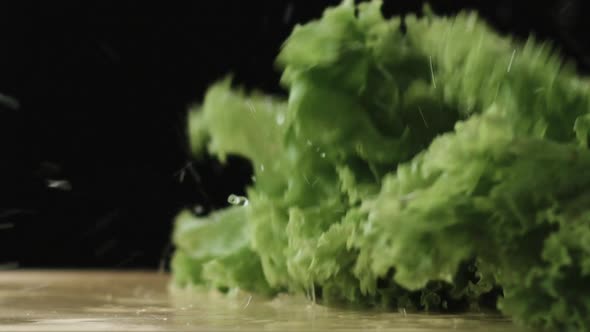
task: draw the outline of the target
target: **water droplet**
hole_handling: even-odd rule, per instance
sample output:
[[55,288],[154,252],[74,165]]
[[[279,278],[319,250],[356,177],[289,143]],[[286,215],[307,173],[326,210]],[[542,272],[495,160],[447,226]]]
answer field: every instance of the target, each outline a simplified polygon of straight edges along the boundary
[[263,172],[265,169],[264,164],[261,164],[260,166],[260,170]]
[[14,224],[12,223],[0,223],[0,230],[10,229],[14,227]]
[[404,317],[407,316],[407,313],[405,308],[400,308],[399,310],[399,314],[400,312]]
[[249,202],[247,198],[246,197],[233,194],[230,194],[228,198],[228,203],[230,203],[232,205],[246,206]]
[[193,209],[193,212],[198,215],[202,214],[204,211],[204,207],[200,205],[196,205]]
[[283,125],[285,121],[285,117],[283,113],[278,113],[276,117],[276,123],[279,125]]
[[326,157],[326,153],[324,152],[321,153],[321,158],[325,158]]
[[0,93],[0,106],[2,106],[12,110],[17,110],[20,108],[20,104],[18,100],[13,97],[6,95]]
[[58,189],[61,190],[68,191],[72,189],[72,187],[69,181],[65,180],[54,180],[48,179],[47,182],[47,186],[50,188]]
[[246,104],[248,108],[251,111],[249,112],[255,113],[256,111],[256,109],[253,104],[249,101],[247,101]]
[[251,176],[251,179],[254,184],[256,181],[256,176]]
[[293,3],[288,3],[283,16],[283,22],[284,24],[288,24],[291,20],[293,13],[294,7]]
[[308,146],[312,146],[312,142],[310,140],[306,140],[308,141],[306,142]]
[[362,157],[366,156],[364,151],[364,147],[362,143],[360,142],[358,142],[355,147],[356,149],[357,154]]
[[19,263],[17,262],[8,262],[6,263],[0,263],[0,271],[5,270],[9,270],[16,269],[19,267]]

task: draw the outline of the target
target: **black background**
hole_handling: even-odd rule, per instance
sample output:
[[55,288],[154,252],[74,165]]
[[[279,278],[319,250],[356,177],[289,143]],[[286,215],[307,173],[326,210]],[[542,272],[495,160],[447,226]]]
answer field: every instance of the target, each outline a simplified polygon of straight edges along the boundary
[[[183,207],[198,207],[202,213],[224,206],[229,193],[240,193],[249,180],[250,166],[244,161],[233,158],[225,166],[211,160],[193,164],[194,173],[186,166],[191,160],[187,152],[184,124],[187,108],[201,99],[207,86],[231,72],[238,83],[276,93],[284,93],[278,86],[279,73],[273,68],[273,60],[294,25],[320,16],[324,7],[340,1],[193,1],[186,3],[163,1],[152,4],[145,2],[88,2],[64,3],[48,1],[0,3],[0,182],[0,268],[29,267],[85,267],[158,268],[170,253],[169,240],[173,216]],[[590,39],[587,19],[588,7],[583,0],[543,1],[432,1],[435,12],[449,14],[465,8],[477,9],[498,31],[523,37],[532,32],[540,39],[553,41],[585,74],[590,65]],[[384,11],[388,16],[421,9],[422,1],[396,0],[385,2]],[[67,180],[71,188],[47,186],[50,180]],[[9,96],[18,101],[19,107],[13,107],[3,96]]]

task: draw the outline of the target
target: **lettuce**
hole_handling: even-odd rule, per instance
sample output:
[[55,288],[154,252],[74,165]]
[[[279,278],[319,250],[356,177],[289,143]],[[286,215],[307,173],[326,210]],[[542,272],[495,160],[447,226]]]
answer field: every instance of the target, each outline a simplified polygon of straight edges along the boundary
[[590,330],[590,193],[590,152],[587,145],[590,120],[590,85],[548,45],[530,39],[524,43],[497,35],[473,13],[461,13],[454,17],[436,17],[427,11],[425,17],[383,18],[378,0],[357,5],[345,0],[341,5],[326,10],[322,18],[294,28],[276,60],[289,98],[283,99],[232,87],[231,78],[219,82],[210,87],[202,105],[189,112],[188,124],[191,146],[196,155],[207,152],[224,161],[227,155],[239,155],[252,161],[255,182],[247,188],[247,202],[198,218],[185,211],[178,216],[173,237],[177,249],[171,266],[177,285],[200,284],[224,290],[238,288],[269,295],[284,292],[300,292],[326,304],[345,304],[419,310],[455,311],[497,308],[519,322],[536,327],[569,330]]

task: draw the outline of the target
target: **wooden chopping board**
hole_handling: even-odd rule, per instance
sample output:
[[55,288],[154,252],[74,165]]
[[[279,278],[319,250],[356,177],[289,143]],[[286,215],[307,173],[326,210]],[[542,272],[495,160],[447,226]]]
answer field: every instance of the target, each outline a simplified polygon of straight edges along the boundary
[[527,331],[514,325],[507,319],[500,316],[480,314],[458,315],[435,315],[366,311],[329,308],[314,304],[303,298],[291,296],[283,296],[273,299],[267,299],[244,293],[238,293],[226,296],[211,292],[193,290],[171,291],[168,286],[169,275],[154,272],[104,271],[35,271],[17,270],[0,272],[0,331],[236,331],[408,331],[470,331],[474,330],[493,331]]

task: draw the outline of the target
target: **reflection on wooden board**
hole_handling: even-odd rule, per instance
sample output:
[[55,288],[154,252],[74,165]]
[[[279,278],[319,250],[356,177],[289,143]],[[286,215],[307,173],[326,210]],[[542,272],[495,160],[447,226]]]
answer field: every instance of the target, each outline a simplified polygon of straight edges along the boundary
[[169,275],[152,272],[51,271],[17,271],[0,272],[0,331],[212,331],[336,331],[340,330],[357,331],[470,331],[474,330],[493,331],[526,331],[500,316],[480,314],[458,315],[434,315],[351,310],[323,307],[299,297],[285,296],[269,299],[243,293],[236,293],[229,297],[215,293],[192,290],[172,290],[168,287]]

